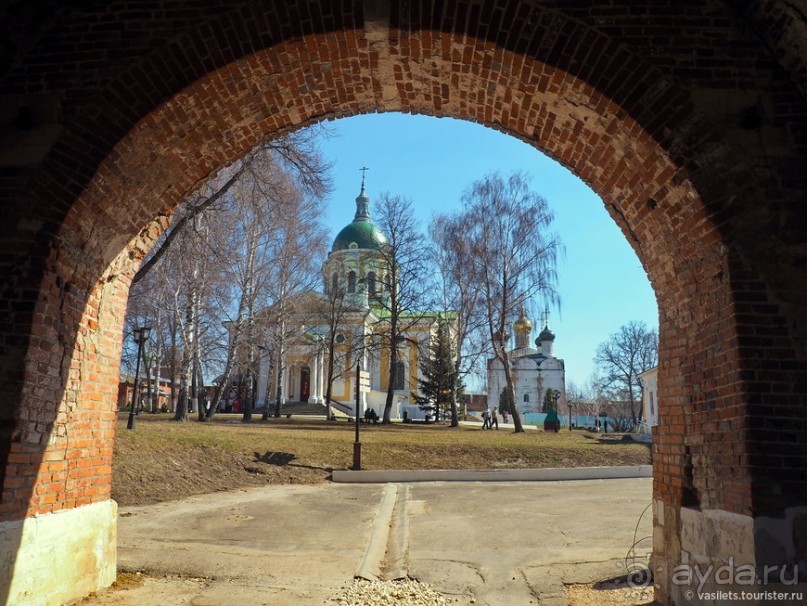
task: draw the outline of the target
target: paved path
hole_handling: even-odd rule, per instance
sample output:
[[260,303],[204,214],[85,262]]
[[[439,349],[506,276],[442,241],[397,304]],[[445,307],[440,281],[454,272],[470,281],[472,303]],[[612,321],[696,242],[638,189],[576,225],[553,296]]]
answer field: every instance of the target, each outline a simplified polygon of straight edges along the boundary
[[[624,573],[624,557],[632,545],[636,523],[651,498],[651,479],[625,479],[564,482],[433,482],[393,485],[369,484],[327,484],[311,486],[277,486],[201,496],[147,507],[121,508],[119,526],[119,569],[162,575],[184,575],[185,579],[149,580],[144,587],[101,595],[86,604],[228,606],[325,604],[349,585],[356,574],[387,576],[403,571],[451,596],[459,604],[489,604],[493,605],[562,604],[562,582],[586,582]],[[639,527],[639,538],[651,535],[651,515],[647,510]],[[642,542],[642,554],[649,550],[651,541]]]

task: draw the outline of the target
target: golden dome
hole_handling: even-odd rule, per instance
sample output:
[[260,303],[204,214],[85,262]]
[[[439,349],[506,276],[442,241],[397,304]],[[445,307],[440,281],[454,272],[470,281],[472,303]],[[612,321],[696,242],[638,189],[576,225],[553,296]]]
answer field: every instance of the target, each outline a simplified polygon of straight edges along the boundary
[[522,311],[522,316],[514,323],[513,327],[516,332],[527,333],[527,334],[531,333],[533,327],[531,322]]

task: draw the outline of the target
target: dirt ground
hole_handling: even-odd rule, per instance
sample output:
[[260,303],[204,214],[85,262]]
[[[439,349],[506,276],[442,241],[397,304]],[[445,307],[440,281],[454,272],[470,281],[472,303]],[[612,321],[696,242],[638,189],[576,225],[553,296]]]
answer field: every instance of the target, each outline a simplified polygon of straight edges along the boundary
[[[128,602],[128,594],[138,590],[152,596],[161,596],[159,606],[167,606],[183,604],[179,595],[185,589],[192,590],[208,584],[210,580],[202,578],[178,577],[169,575],[157,577],[144,575],[140,573],[120,573],[115,584],[106,591],[91,595],[77,604],[81,606],[122,606]],[[622,583],[605,582],[586,585],[570,585],[565,588],[565,596],[569,606],[640,606],[653,603],[653,588],[635,589],[626,586]],[[356,593],[346,589],[342,594],[335,596],[331,602],[335,604],[349,603],[353,606],[374,606],[378,604],[378,597],[368,595],[364,601],[358,601]],[[422,606],[438,606],[452,601],[435,599],[430,602],[421,601]],[[178,601],[170,602],[169,596],[173,596]],[[351,597],[349,602],[344,601],[347,595]],[[144,602],[142,606],[152,606]]]
[[122,506],[143,505],[179,499],[189,496],[273,484],[314,484],[326,481],[331,470],[314,468],[280,460],[275,461],[250,452],[231,452],[216,445],[194,445],[190,447],[170,441],[162,442],[151,440],[143,446],[137,441],[116,439],[113,467],[112,497]]
[[[127,414],[120,414],[118,420],[113,466],[112,496],[121,506],[144,505],[179,499],[189,496],[272,484],[315,484],[327,481],[333,469],[347,469],[351,463],[353,431],[348,423],[328,424],[325,420],[281,419],[247,425],[241,423],[239,415],[218,415],[213,423],[174,423],[168,414],[140,414],[136,431],[126,431]],[[362,429],[363,465],[366,469],[477,469],[575,467],[618,465],[645,465],[650,462],[649,447],[625,441],[621,435],[574,432],[513,434],[512,430],[482,431],[475,428],[451,429],[437,425],[395,424]]]

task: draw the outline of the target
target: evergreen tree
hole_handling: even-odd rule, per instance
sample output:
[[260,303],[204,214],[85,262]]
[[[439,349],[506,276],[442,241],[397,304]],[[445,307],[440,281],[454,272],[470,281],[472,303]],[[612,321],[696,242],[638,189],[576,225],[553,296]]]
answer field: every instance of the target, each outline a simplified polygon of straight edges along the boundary
[[[421,364],[421,371],[423,378],[419,380],[423,400],[436,405],[436,420],[440,421],[440,410],[444,410],[450,407],[452,403],[451,396],[454,383],[458,381],[450,339],[446,328],[442,322],[438,327],[436,338],[431,343],[429,355],[424,357]],[[457,393],[461,393],[461,385],[457,383]]]
[[515,399],[511,389],[508,385],[502,391],[500,395],[499,406],[499,412],[503,414],[505,413],[513,415],[515,411]]

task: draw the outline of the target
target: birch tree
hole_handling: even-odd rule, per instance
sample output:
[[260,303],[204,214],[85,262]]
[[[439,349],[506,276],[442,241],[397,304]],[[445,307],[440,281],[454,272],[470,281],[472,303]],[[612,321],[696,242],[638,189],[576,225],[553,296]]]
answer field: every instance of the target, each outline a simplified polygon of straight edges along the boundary
[[[496,359],[502,364],[508,388],[515,394],[515,379],[509,349],[509,329],[522,307],[530,307],[530,302],[537,299],[548,305],[558,305],[556,263],[562,248],[558,236],[550,231],[553,216],[545,200],[530,189],[528,179],[518,172],[506,177],[493,173],[474,183],[463,197],[465,207],[463,226],[469,242],[468,273],[466,278],[479,288],[482,319]],[[514,410],[513,419],[516,433],[523,431],[520,415]]]
[[407,341],[406,333],[420,322],[425,315],[422,310],[428,305],[427,292],[423,285],[428,282],[429,258],[427,243],[418,225],[412,202],[405,198],[384,193],[376,203],[374,212],[378,226],[388,238],[388,242],[379,252],[386,273],[380,277],[379,283],[385,295],[376,298],[383,317],[374,333],[377,342],[389,352],[388,385],[382,423],[390,424],[395,388],[395,375],[401,349],[404,343],[416,347],[424,346],[423,355],[427,355],[428,343],[423,344]]
[[474,340],[474,336],[479,336],[481,292],[477,285],[469,277],[468,270],[472,260],[471,241],[467,238],[469,217],[459,214],[452,215],[439,215],[434,218],[430,227],[430,233],[432,242],[431,249],[437,272],[436,291],[445,314],[452,313],[451,328],[448,332],[453,358],[453,378],[450,382],[450,391],[451,427],[459,427],[458,408],[458,380],[473,371],[482,353],[487,349],[479,339]]
[[599,345],[594,360],[600,370],[599,387],[618,408],[627,406],[627,413],[634,428],[641,419],[642,410],[641,403],[641,387],[638,375],[658,365],[658,336],[656,330],[648,328],[644,322],[632,321],[623,326],[606,341]]
[[[295,310],[291,301],[300,294],[313,289],[319,279],[319,268],[324,258],[327,242],[326,233],[320,222],[321,208],[317,201],[290,186],[284,197],[278,201],[277,218],[271,240],[270,251],[272,262],[267,268],[266,291],[272,305],[273,326],[269,330],[275,357],[276,387],[274,417],[280,417],[283,398],[283,378],[286,367],[286,359],[289,342],[300,331],[300,326],[289,324]],[[263,413],[264,420],[269,417],[269,407],[265,406]]]
[[[276,231],[266,228],[267,222],[283,217],[279,207],[290,188],[311,200],[318,200],[330,190],[329,164],[324,160],[317,146],[318,137],[329,135],[327,129],[315,127],[260,144],[240,161],[222,171],[182,205],[170,225],[133,279],[132,296],[150,297],[156,292],[163,310],[161,334],[155,336],[162,344],[171,368],[172,397],[176,420],[187,420],[188,402],[198,402],[199,420],[209,419],[214,413],[224,390],[219,391],[214,404],[205,411],[202,388],[205,371],[216,360],[225,365],[227,381],[236,365],[250,373],[254,365],[254,328],[251,324],[263,289],[259,283],[262,269],[271,262],[267,254],[262,256],[267,238]],[[221,323],[229,319],[231,328],[229,340]],[[253,392],[245,400],[254,402]],[[238,357],[242,349],[245,360]],[[253,195],[244,195],[251,188]],[[146,280],[157,275],[160,279]]]
[[326,332],[324,345],[328,360],[325,381],[326,418],[330,421],[333,417],[332,408],[333,384],[335,377],[335,364],[337,353],[337,344],[336,339],[341,327],[350,314],[360,313],[359,309],[352,305],[346,297],[346,288],[340,283],[325,284],[325,296],[322,304],[319,309],[319,316],[317,322],[325,326]]

